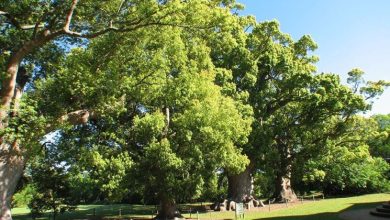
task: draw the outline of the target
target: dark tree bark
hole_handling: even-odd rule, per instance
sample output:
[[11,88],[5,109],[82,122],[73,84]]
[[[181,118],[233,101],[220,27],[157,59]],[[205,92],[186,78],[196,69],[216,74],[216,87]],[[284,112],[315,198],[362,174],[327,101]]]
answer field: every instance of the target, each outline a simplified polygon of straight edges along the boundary
[[292,188],[291,183],[291,173],[289,172],[283,175],[277,175],[277,177],[275,181],[275,191],[273,197],[274,198],[276,202],[285,202],[286,200],[289,201],[296,201],[297,199],[297,197],[295,193]]
[[163,220],[170,219],[179,218],[183,218],[183,216],[178,212],[175,200],[170,198],[169,197],[165,195],[161,195],[160,198],[160,208],[158,213],[155,219],[159,219]]
[[280,157],[279,166],[276,171],[275,187],[275,191],[273,195],[273,199],[277,202],[293,201],[297,200],[296,194],[294,192],[291,185],[291,175],[292,163],[293,159],[292,157],[290,148],[288,144],[280,138],[276,139],[277,143],[277,148],[279,152]]
[[233,175],[228,174],[228,199],[237,202],[241,202],[247,197],[251,196],[253,193],[253,178],[252,176],[253,166],[251,162],[242,173],[236,174],[231,174]]

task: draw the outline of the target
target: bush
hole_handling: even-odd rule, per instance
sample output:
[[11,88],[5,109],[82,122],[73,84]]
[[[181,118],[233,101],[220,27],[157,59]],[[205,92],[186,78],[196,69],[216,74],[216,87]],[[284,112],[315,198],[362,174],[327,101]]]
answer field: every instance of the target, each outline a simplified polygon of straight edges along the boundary
[[24,207],[28,205],[32,199],[34,194],[36,193],[36,188],[32,185],[34,184],[27,184],[23,189],[15,194],[14,194],[12,202],[12,207]]

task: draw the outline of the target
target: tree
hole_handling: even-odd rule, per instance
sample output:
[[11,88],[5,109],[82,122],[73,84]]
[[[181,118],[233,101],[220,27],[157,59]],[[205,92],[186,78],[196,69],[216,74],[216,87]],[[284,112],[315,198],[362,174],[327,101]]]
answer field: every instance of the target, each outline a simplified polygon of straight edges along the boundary
[[370,118],[374,119],[377,122],[378,126],[376,135],[370,140],[369,139],[368,144],[370,147],[370,151],[371,155],[377,157],[381,157],[387,161],[390,156],[390,114],[386,114],[388,115],[375,115]]
[[[293,41],[290,36],[281,32],[277,22],[264,22],[255,25],[252,31],[246,38],[237,33],[235,47],[227,48],[230,53],[223,53],[224,50],[217,47],[214,51],[213,60],[217,66],[228,68],[232,71],[232,77],[225,79],[236,84],[239,90],[249,95],[248,102],[254,109],[254,121],[248,144],[244,147],[244,151],[251,161],[246,171],[238,175],[229,175],[229,197],[239,202],[246,196],[252,194],[252,174],[260,169],[275,177],[274,193],[272,197],[280,201],[285,199],[292,200],[296,198],[291,185],[291,177],[295,162],[311,158],[320,152],[322,144],[328,137],[340,135],[343,130],[339,124],[327,128],[333,117],[340,117],[347,121],[350,115],[366,110],[370,107],[364,102],[381,93],[386,85],[386,81],[372,82],[364,87],[360,82],[363,72],[356,69],[350,72],[349,82],[355,82],[356,87],[355,91],[341,84],[338,76],[331,74],[315,74],[317,57],[311,55],[311,51],[315,50],[317,46],[309,36],[304,36],[297,41]],[[360,92],[364,97],[354,93]]]
[[[196,198],[201,195],[203,186],[219,167],[226,167],[238,173],[247,162],[246,157],[240,154],[239,148],[245,141],[250,130],[251,116],[251,108],[222,94],[221,88],[213,83],[217,73],[222,70],[214,67],[208,54],[210,49],[202,39],[202,35],[215,30],[207,30],[196,34],[190,29],[166,26],[162,28],[150,28],[120,35],[107,35],[92,42],[84,49],[74,49],[66,58],[60,70],[36,82],[36,90],[31,92],[31,97],[37,100],[42,114],[49,118],[57,118],[71,109],[87,107],[93,110],[95,116],[82,125],[63,127],[59,132],[60,139],[57,145],[64,153],[65,163],[95,178],[110,199],[118,198],[129,191],[125,184],[135,182],[136,186],[142,186],[145,194],[152,195],[161,202],[160,218],[171,218],[175,216],[175,203],[180,199]],[[112,52],[110,59],[103,63],[96,59],[108,52]],[[120,39],[122,43],[112,50],[111,43]],[[74,161],[79,165],[73,166]]]
[[40,216],[46,211],[52,211],[53,215],[53,220],[55,220],[57,215],[66,211],[75,209],[76,205],[71,196],[71,188],[69,179],[69,175],[66,171],[65,167],[55,163],[52,158],[43,158],[42,161],[37,161],[32,167],[32,178],[35,191],[31,200],[28,206],[30,208],[33,219]]
[[[71,1],[26,1],[19,3],[8,1],[0,3],[1,41],[1,56],[0,60],[4,67],[2,71],[0,96],[1,100],[0,118],[1,146],[0,180],[2,183],[0,188],[1,218],[11,219],[9,207],[14,188],[23,171],[23,167],[28,159],[28,155],[32,155],[29,145],[37,146],[44,134],[57,129],[56,125],[66,122],[77,124],[84,123],[95,115],[87,108],[67,110],[64,115],[55,114],[59,118],[51,118],[46,123],[39,110],[34,108],[36,103],[31,103],[23,92],[34,88],[36,79],[44,78],[57,67],[70,47],[89,44],[90,40],[109,33],[119,35],[152,26],[173,26],[200,29],[204,28],[211,29],[223,19],[224,15],[229,14],[234,1],[214,1],[210,2],[198,1],[185,2],[175,1],[119,1],[99,2],[75,0]],[[22,115],[19,103],[24,96],[26,107],[40,124],[39,129],[35,133],[35,140],[31,139],[32,142],[25,142],[24,136],[27,132],[21,134],[19,127],[29,125]],[[102,58],[108,59],[111,54],[106,54]],[[13,124],[16,120],[20,123]]]
[[[218,66],[225,67],[230,67],[232,71],[232,82],[238,85],[238,90],[249,97],[248,102],[254,109],[254,116],[255,120],[252,126],[253,130],[251,134],[250,142],[244,148],[245,152],[251,160],[251,164],[244,173],[237,175],[229,175],[229,197],[237,201],[241,201],[245,196],[252,193],[251,184],[252,186],[251,176],[256,169],[258,169],[259,162],[264,154],[270,148],[264,149],[270,145],[277,134],[271,134],[264,126],[269,118],[274,119],[275,112],[291,103],[297,102],[302,100],[301,95],[306,94],[305,89],[308,85],[312,77],[311,75],[315,68],[313,64],[316,60],[316,57],[309,56],[307,50],[313,50],[316,46],[309,37],[305,36],[296,43],[287,35],[280,32],[277,22],[263,22],[255,25],[252,32],[246,37],[238,36],[236,47],[230,49],[231,53],[223,54],[223,50],[215,51],[216,55],[214,61]],[[271,130],[274,125],[271,121],[269,124]],[[222,56],[222,60],[217,58]],[[265,151],[258,151],[262,149]]]
[[[389,185],[386,175],[389,169],[389,165],[381,158],[371,156],[369,150],[367,143],[376,136],[376,122],[372,119],[355,116],[345,123],[345,131],[340,135],[334,138],[330,138],[323,147],[322,153],[313,158],[309,159],[305,164],[303,172],[303,181],[310,185],[314,186],[316,190],[323,190],[325,194],[332,195],[345,194],[368,193],[388,190]],[[334,120],[336,124],[338,119]]]

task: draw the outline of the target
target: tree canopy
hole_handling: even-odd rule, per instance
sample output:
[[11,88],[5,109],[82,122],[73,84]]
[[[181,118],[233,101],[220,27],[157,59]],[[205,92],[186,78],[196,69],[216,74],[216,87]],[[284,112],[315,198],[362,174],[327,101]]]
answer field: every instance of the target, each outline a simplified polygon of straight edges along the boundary
[[[253,194],[252,178],[257,177],[257,183],[273,193],[264,195],[281,201],[295,199],[294,187],[303,183],[306,189],[313,188],[331,193],[360,192],[374,192],[388,183],[386,175],[390,166],[381,158],[389,158],[388,142],[389,138],[388,117],[380,114],[369,119],[356,115],[370,109],[373,98],[383,93],[389,82],[382,80],[376,82],[364,81],[362,69],[354,69],[349,72],[348,85],[343,85],[336,74],[317,72],[315,51],[317,44],[307,34],[296,40],[281,31],[277,21],[258,22],[251,16],[240,16],[235,12],[243,7],[233,0],[195,0],[191,1],[121,0],[97,2],[85,0],[47,1],[30,0],[21,2],[5,1],[0,3],[0,61],[2,65],[0,95],[1,99],[0,120],[0,187],[1,219],[11,219],[10,206],[11,198],[23,173],[29,174],[31,181],[26,191],[34,194],[30,206],[37,212],[50,208],[57,213],[61,203],[69,205],[73,202],[104,200],[112,202],[127,201],[139,196],[138,202],[160,202],[159,218],[172,218],[178,215],[175,209],[176,203],[207,197],[212,190],[220,191],[227,176],[227,198],[238,201]],[[44,181],[42,173],[54,180],[53,184]]]

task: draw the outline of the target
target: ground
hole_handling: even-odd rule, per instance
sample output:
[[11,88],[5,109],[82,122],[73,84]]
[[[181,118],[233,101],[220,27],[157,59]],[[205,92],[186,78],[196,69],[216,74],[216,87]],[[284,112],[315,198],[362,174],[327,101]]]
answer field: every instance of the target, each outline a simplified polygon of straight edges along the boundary
[[[269,211],[268,205],[262,208],[246,211],[245,215],[245,219],[285,220],[339,220],[343,219],[339,215],[348,211],[373,208],[385,201],[390,201],[390,194],[374,194],[359,196],[340,198],[331,198],[319,199],[315,201],[306,200],[302,203],[299,201],[292,204],[272,204]],[[57,218],[58,220],[73,219],[92,219],[95,212],[95,219],[102,219],[98,216],[103,216],[109,219],[150,219],[155,216],[156,211],[156,206],[130,205],[126,205],[120,204],[118,205],[80,205],[76,211],[71,213],[67,213]],[[201,220],[234,219],[235,217],[234,212],[230,211],[222,212],[201,212],[197,214],[193,207],[200,205],[200,204],[181,206],[184,211],[184,216],[187,218],[197,219],[198,215]],[[25,220],[29,219],[27,208],[16,208],[12,210],[14,216],[14,220]],[[43,219],[49,219],[46,215]],[[119,211],[121,215],[119,218]]]

